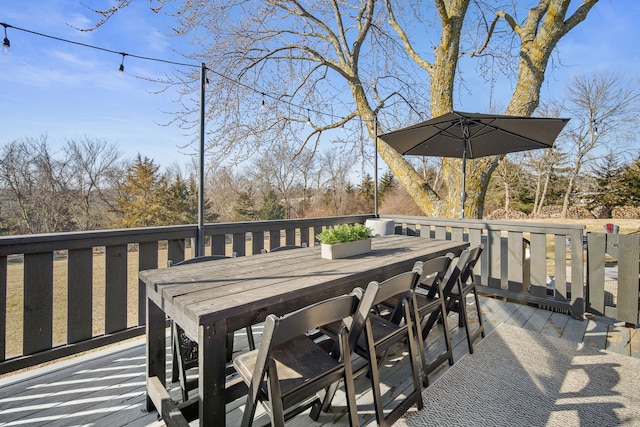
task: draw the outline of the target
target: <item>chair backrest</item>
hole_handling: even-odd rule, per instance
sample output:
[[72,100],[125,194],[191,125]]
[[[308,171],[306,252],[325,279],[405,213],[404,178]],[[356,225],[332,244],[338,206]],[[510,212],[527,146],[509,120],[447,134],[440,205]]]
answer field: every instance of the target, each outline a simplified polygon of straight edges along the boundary
[[349,341],[350,350],[353,350],[358,341],[360,335],[364,329],[367,317],[375,305],[379,304],[383,301],[397,295],[401,295],[390,319],[390,321],[397,323],[400,318],[404,315],[403,307],[403,303],[407,296],[411,295],[417,285],[422,272],[423,263],[418,260],[411,271],[399,274],[381,282],[373,281],[368,284],[356,313],[348,321],[347,326],[350,328]]
[[[450,267],[441,282],[441,286],[442,290],[439,296],[448,304],[449,299],[454,287],[458,284],[463,270],[464,270],[467,265],[474,250],[470,249],[465,249],[460,255],[456,263],[451,263],[454,267]],[[423,320],[422,329],[422,336],[426,337],[433,327],[439,316],[439,313],[432,313],[425,322]],[[428,293],[431,295],[431,291]]]
[[[357,287],[349,294],[336,297],[319,302],[280,317],[273,314],[268,315],[265,321],[261,344],[258,354],[252,378],[252,391],[256,393],[267,372],[271,350],[276,347],[305,334],[309,331],[351,317],[356,311],[362,298],[363,290]],[[342,360],[344,350],[339,346],[334,348],[333,357],[338,360]],[[347,329],[344,324],[340,330],[340,334],[344,333]],[[336,348],[341,353],[336,355]]]
[[459,256],[457,261],[454,266],[450,269],[442,280],[443,286],[443,294],[440,296],[445,299],[448,299],[453,289],[461,278],[462,272],[466,269],[470,259],[472,255],[475,251],[472,249],[465,249]]
[[419,286],[430,291],[435,291],[434,286],[436,287],[441,282],[448,272],[452,261],[456,256],[452,253],[448,253],[448,254],[427,260],[423,264],[422,274],[419,281]]
[[472,248],[468,249],[469,253],[468,259],[465,265],[461,266],[460,281],[462,285],[466,284],[468,280],[474,281],[474,268],[476,264],[479,259],[484,248],[484,244],[480,244]]
[[196,257],[188,259],[172,264],[174,266],[186,265],[215,260],[225,259],[230,258],[230,257],[223,255],[207,255],[209,256],[204,256]]

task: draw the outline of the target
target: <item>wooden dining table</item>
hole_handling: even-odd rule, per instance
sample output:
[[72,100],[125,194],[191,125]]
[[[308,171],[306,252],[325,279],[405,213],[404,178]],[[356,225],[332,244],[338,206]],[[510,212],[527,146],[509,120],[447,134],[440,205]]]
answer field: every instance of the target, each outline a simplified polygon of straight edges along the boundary
[[184,329],[188,337],[199,344],[199,370],[198,413],[201,426],[225,426],[225,404],[239,396],[231,391],[226,375],[227,333],[261,322],[270,314],[282,315],[313,303],[352,291],[354,287],[365,287],[372,280],[381,280],[411,269],[416,261],[422,261],[451,252],[457,255],[468,246],[467,242],[441,240],[409,236],[394,235],[373,238],[371,252],[347,258],[331,260],[320,257],[320,246],[249,256],[211,261],[188,265],[141,271],[138,277],[146,285],[147,305],[147,409],[152,410],[158,405],[149,386],[151,379],[166,385],[166,316],[170,317]]

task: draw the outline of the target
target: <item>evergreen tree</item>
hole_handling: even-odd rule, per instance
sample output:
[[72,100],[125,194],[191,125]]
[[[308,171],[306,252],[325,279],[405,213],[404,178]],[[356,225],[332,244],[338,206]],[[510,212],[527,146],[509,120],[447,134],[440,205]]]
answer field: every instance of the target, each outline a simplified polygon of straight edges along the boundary
[[616,184],[618,189],[619,205],[629,205],[637,207],[640,206],[640,156],[628,165],[622,168]]
[[[192,224],[197,223],[197,185],[193,178],[185,179],[178,174],[160,174],[159,167],[152,159],[138,155],[135,161],[127,171],[123,180],[117,184],[116,210],[119,215],[119,219],[116,226],[128,228],[133,227],[165,226],[169,225]],[[205,222],[213,222],[217,216],[213,214],[204,217]],[[205,203],[205,213],[210,204]]]
[[367,200],[373,201],[374,197],[375,188],[375,184],[372,178],[369,174],[366,174],[363,179],[358,189],[361,195]]
[[152,160],[139,154],[135,161],[127,171],[123,180],[117,186],[117,192],[116,207],[119,218],[117,226],[128,228],[133,227],[143,227],[163,225],[164,217],[164,209],[159,193],[167,187],[166,181],[159,173],[159,168]]
[[286,219],[286,208],[280,203],[274,190],[270,189],[263,197],[262,206],[258,213],[259,220],[267,220]]
[[397,181],[394,174],[390,171],[387,171],[382,177],[379,184],[379,198],[382,200],[387,193],[397,187]]
[[614,207],[620,205],[622,201],[619,193],[620,186],[621,169],[615,153],[609,152],[596,166],[594,171],[595,185],[594,191],[586,197],[588,209],[602,208],[601,216],[605,218],[610,218]]
[[254,204],[253,198],[251,192],[246,191],[241,193],[240,192],[238,199],[234,208],[234,221],[240,222],[241,221],[253,221],[258,220],[259,216],[259,212],[255,209]]

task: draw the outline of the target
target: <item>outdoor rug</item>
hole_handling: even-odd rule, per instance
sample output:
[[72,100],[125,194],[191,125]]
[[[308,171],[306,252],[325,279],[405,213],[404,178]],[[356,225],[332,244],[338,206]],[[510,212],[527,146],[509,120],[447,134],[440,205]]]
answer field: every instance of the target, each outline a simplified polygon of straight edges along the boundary
[[503,324],[499,326],[476,345],[474,353],[465,355],[423,392],[424,410],[408,412],[394,426],[420,427],[429,426],[582,426],[640,426],[640,359],[601,350]]

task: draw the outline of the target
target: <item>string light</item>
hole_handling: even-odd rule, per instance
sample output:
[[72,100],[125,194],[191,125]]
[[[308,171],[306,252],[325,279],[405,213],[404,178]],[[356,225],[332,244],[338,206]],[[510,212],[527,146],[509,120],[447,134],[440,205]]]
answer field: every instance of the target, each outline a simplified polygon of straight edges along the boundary
[[118,76],[122,76],[124,72],[124,61],[125,57],[127,54],[123,52],[121,52],[122,58],[122,60],[118,70]]
[[[167,64],[195,68],[200,68],[200,65],[185,63],[122,52],[58,37],[49,35],[0,22],[4,28],[5,36],[3,42],[3,47],[6,54],[10,46],[10,42],[7,36],[7,28],[12,28],[16,30],[51,39],[71,44],[73,44],[114,54],[122,55],[122,61],[117,71],[120,76],[124,71],[124,57],[129,56],[138,59],[165,63]],[[265,98],[268,97],[276,101],[282,101],[280,96],[267,93],[213,70],[206,68],[206,70],[212,72],[218,76],[246,89],[262,95],[261,107],[266,108]],[[307,122],[311,127],[311,121],[310,114],[312,111],[317,114],[334,119],[344,120],[343,116],[336,115],[323,111],[313,110],[291,102],[287,102],[290,107],[294,107],[300,110],[307,109]],[[208,88],[208,77],[205,83],[205,88]]]
[[3,28],[4,26],[4,30],[3,49],[5,54],[8,54],[9,52],[10,46],[10,42],[7,36],[7,27],[10,27],[10,25],[3,23],[2,24]]

